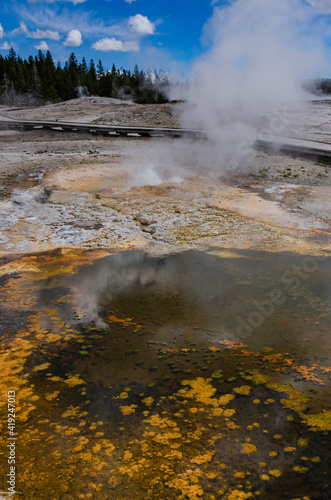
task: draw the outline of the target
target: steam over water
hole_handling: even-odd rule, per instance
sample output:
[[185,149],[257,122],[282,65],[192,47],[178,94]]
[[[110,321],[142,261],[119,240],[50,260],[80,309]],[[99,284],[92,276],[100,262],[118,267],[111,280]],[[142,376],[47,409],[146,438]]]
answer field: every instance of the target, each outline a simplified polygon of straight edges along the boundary
[[206,53],[195,65],[193,72],[194,83],[184,97],[187,102],[181,117],[182,126],[207,130],[210,142],[207,149],[194,148],[194,154],[204,158],[210,167],[231,171],[248,164],[252,153],[251,147],[260,133],[283,135],[292,127],[287,111],[289,105],[302,100],[308,97],[302,89],[302,80],[326,73],[329,69],[320,35],[321,29],[316,17],[323,5],[321,2],[304,2],[300,0],[280,0],[274,3],[267,0],[237,0],[226,6],[216,6],[214,13],[204,29],[203,41],[209,48]]

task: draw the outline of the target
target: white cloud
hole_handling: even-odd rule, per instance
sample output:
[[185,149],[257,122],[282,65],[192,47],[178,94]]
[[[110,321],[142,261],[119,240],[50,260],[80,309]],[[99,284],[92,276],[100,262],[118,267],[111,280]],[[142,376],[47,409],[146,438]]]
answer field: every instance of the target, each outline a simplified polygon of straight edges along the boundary
[[3,43],[0,47],[0,49],[4,50],[8,50],[12,47],[10,45],[7,41]]
[[2,26],[0,22],[0,39],[2,39],[4,35],[4,31]]
[[130,4],[135,1],[137,0],[125,0],[125,2],[130,3]]
[[330,0],[308,0],[309,4],[310,4],[314,7],[322,14],[331,14],[331,4]]
[[130,17],[128,23],[130,27],[131,31],[135,32],[142,35],[149,34],[153,34],[155,30],[155,24],[149,21],[147,17],[140,14],[136,14],[138,15],[132,16]]
[[133,51],[139,51],[139,45],[135,42],[123,42],[114,38],[104,38],[92,44],[92,48],[96,50],[105,51],[103,52],[114,51],[126,52]]
[[[71,3],[75,5],[78,4],[84,3],[88,0],[42,0],[46,3],[54,3],[60,1],[66,1]],[[39,0],[30,0],[34,3],[41,1]]]
[[118,37],[125,37],[128,33],[127,20],[106,25],[103,19],[95,17],[97,13],[78,9],[70,12],[65,6],[60,12],[51,5],[45,6],[41,10],[37,4],[21,5],[19,6],[13,2],[13,10],[17,16],[32,26],[37,26],[45,30],[50,27],[60,33],[68,33],[75,26],[81,33],[84,37],[93,37],[95,40],[96,33],[101,37],[115,36]]
[[66,46],[78,47],[83,43],[82,36],[79,30],[72,30],[68,33],[66,41],[64,43],[65,47]]
[[48,30],[40,30],[39,28],[35,31],[30,31],[27,27],[26,25],[22,20],[19,27],[15,29],[11,32],[12,35],[16,35],[25,34],[26,37],[35,39],[39,39],[46,38],[56,40],[60,40],[60,36],[58,32],[47,29]]
[[41,50],[44,51],[49,50],[49,46],[48,45],[45,41],[41,41],[38,45],[35,45],[35,47],[37,50]]

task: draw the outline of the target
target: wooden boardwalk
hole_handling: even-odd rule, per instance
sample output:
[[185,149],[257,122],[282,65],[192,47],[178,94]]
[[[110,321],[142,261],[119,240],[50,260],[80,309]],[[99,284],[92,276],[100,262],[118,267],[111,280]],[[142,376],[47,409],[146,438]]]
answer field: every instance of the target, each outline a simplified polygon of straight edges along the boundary
[[[118,126],[112,125],[102,125],[90,123],[79,123],[62,121],[37,121],[9,119],[4,116],[0,121],[0,130],[19,130],[23,131],[32,130],[51,130],[61,132],[89,133],[111,137],[171,137],[176,138],[180,137],[196,139],[202,139],[207,137],[208,133],[204,131],[200,130],[177,128],[155,127]],[[274,136],[270,137],[259,135],[255,143],[255,147],[302,156],[309,156],[324,161],[331,162],[331,144],[321,142],[295,138]]]
[[121,137],[131,136],[136,137],[188,137],[201,138],[204,132],[197,130],[160,127],[145,127],[105,125],[101,125],[90,123],[80,123],[60,121],[34,121],[10,120],[0,120],[0,129],[14,130],[50,130],[59,131],[82,132],[95,134],[99,135]]

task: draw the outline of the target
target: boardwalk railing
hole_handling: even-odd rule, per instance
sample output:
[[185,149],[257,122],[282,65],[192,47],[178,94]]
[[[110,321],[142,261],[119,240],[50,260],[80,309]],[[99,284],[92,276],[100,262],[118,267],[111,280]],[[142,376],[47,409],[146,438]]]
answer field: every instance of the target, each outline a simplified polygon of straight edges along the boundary
[[[118,126],[112,125],[102,125],[90,123],[79,123],[60,121],[34,121],[10,120],[0,120],[0,130],[19,130],[23,131],[32,130],[44,130],[63,131],[87,133],[112,137],[180,137],[196,139],[200,139],[207,138],[209,132],[200,130],[177,128],[155,127]],[[274,136],[270,137],[259,135],[255,143],[255,147],[297,155],[313,157],[324,161],[331,162],[331,144],[321,142],[295,138]]]
[[160,137],[164,136],[173,137],[194,137],[201,138],[204,132],[196,130],[160,127],[143,127],[106,125],[102,125],[90,123],[80,123],[56,121],[37,121],[5,120],[0,120],[0,129],[5,129],[9,130],[13,129],[18,130],[35,130],[40,129],[47,130],[62,131],[81,132],[97,134],[108,136],[117,136],[121,137],[125,136],[146,137]]

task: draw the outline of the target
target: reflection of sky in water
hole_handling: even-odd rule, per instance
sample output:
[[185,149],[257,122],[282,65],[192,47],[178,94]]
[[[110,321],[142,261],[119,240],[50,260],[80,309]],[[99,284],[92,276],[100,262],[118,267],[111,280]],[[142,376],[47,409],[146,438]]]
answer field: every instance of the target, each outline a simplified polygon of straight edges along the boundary
[[[234,252],[231,259],[225,252],[213,250],[211,254],[193,251],[158,258],[136,251],[121,252],[82,266],[74,273],[61,253],[45,255],[34,262],[34,274],[22,272],[3,281],[2,297],[4,317],[15,304],[30,303],[31,319],[17,310],[21,328],[4,349],[2,386],[14,387],[21,396],[21,486],[31,497],[40,499],[61,498],[125,499],[218,498],[237,500],[242,498],[279,499],[328,498],[328,464],[330,446],[324,420],[305,419],[305,415],[330,415],[322,412],[330,408],[329,377],[330,261],[288,254],[265,254],[261,252]],[[279,298],[282,293],[282,304],[271,303],[273,298]]]

